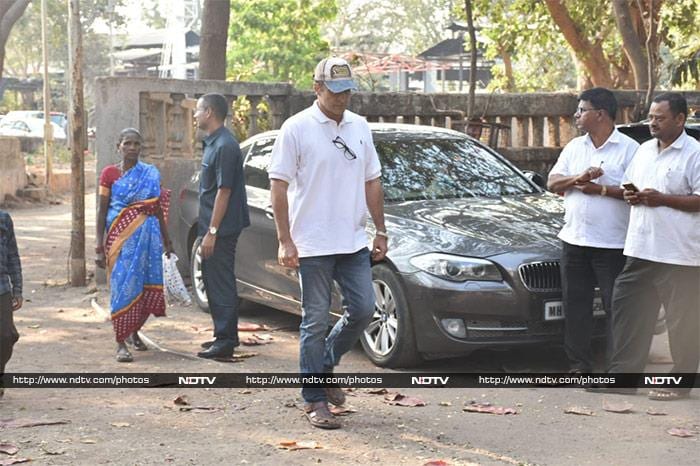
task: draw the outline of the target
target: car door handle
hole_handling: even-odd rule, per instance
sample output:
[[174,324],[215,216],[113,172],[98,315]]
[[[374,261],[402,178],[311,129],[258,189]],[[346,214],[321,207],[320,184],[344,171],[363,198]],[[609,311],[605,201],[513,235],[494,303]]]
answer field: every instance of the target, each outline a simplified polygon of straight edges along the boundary
[[265,215],[270,219],[274,219],[274,213],[271,206],[269,206],[264,209],[264,211]]

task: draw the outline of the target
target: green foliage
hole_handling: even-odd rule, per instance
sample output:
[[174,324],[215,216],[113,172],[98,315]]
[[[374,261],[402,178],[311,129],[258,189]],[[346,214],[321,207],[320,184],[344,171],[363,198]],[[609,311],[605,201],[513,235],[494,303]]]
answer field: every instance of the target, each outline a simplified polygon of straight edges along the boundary
[[313,70],[317,62],[329,53],[329,44],[320,36],[320,25],[332,19],[336,12],[335,2],[331,0],[231,0],[231,20],[230,24],[227,57],[228,66],[227,73],[229,79],[237,80],[274,81],[290,81],[298,87],[311,87]]
[[449,24],[451,5],[460,6],[461,2],[450,0],[338,0],[338,16],[329,26],[333,47],[342,50],[386,53],[390,52],[399,53],[418,54],[449,36],[446,28]]
[[[41,16],[41,5],[39,1],[30,3],[24,14],[17,22],[10,35],[6,49],[5,67],[8,74],[17,77],[30,77],[41,73],[42,67]],[[47,38],[50,52],[49,61],[51,67],[67,68],[68,58],[68,8],[65,0],[47,0]],[[103,62],[99,61],[100,54],[109,40],[95,33],[93,29],[96,18],[108,18],[108,6],[109,0],[93,0],[89,2],[81,2],[81,19],[83,27],[83,43],[85,48],[86,66],[90,68],[99,68]],[[119,16],[115,14],[115,24],[121,24],[124,20]],[[117,6],[125,0],[117,0]]]
[[[43,70],[43,58],[41,34],[41,3],[36,1],[29,4],[24,14],[18,21],[12,31],[6,47],[5,68],[5,75],[22,78],[40,77]],[[92,0],[88,2],[81,2],[81,20],[83,28],[83,37],[84,77],[86,85],[90,84],[93,77],[103,74],[108,74],[109,60],[109,39],[105,35],[96,33],[94,29],[95,21],[99,18],[109,18],[108,8],[109,0]],[[52,74],[57,70],[68,70],[69,53],[68,44],[69,39],[68,28],[68,8],[66,0],[47,0],[47,37],[49,52],[49,69]],[[59,99],[55,104],[59,110],[66,108],[65,93],[59,91]],[[52,78],[52,90],[59,90],[65,86],[65,82],[54,83]],[[123,18],[115,13],[114,18],[115,26],[123,23]],[[126,0],[116,0],[116,6],[122,5]]]
[[[588,50],[571,50],[560,31],[553,21],[544,2],[537,0],[474,0],[475,20],[484,27],[480,33],[488,38],[487,58],[497,58],[507,54],[513,59],[513,77],[517,91],[566,89],[575,86],[576,66],[574,56],[584,57]],[[579,31],[591,45],[600,44],[616,85],[622,87],[633,82],[630,65],[624,54],[623,44],[616,25],[611,0],[562,0]],[[661,41],[661,59],[672,58],[678,67],[688,61],[700,48],[688,44],[697,44],[700,31],[697,26],[697,19],[700,12],[700,0],[666,0],[661,7],[659,33]],[[507,83],[503,70],[503,64],[499,64],[494,68],[495,79],[491,87],[497,89],[507,89]],[[669,85],[672,74],[667,72],[660,81],[660,85]],[[681,72],[677,70],[678,83],[682,82]],[[692,77],[689,71],[682,75]]]
[[697,23],[700,16],[700,0],[678,0],[673,2],[669,2],[662,11],[661,18],[661,30],[666,38],[666,47],[661,49],[666,58],[666,66],[662,67],[661,83],[667,86],[676,86],[687,89],[700,89],[700,29]]

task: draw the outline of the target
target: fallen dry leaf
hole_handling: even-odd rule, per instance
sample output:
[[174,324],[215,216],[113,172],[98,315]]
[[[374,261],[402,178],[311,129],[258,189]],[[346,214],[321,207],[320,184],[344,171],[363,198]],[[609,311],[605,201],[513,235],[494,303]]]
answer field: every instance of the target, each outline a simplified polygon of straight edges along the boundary
[[273,336],[269,334],[265,333],[267,334],[253,334],[253,337],[263,341],[269,341],[274,340]]
[[646,412],[648,415],[657,416],[663,416],[668,414],[667,412],[661,411],[651,407],[647,409]]
[[375,389],[370,389],[366,390],[366,393],[371,394],[378,394],[380,395],[389,393],[387,392],[389,391],[385,388],[377,388]]
[[263,324],[258,324],[247,322],[239,322],[238,325],[238,331],[254,331],[264,330],[266,331],[271,329],[267,326]]
[[51,456],[55,456],[64,455],[66,452],[63,450],[50,450],[45,447],[42,447],[42,452],[43,450],[44,454]]
[[15,464],[23,463],[31,461],[31,459],[27,458],[6,458],[8,459],[4,459],[0,460],[0,466],[7,466]]
[[698,433],[684,428],[672,428],[667,431],[667,433],[673,436],[684,438],[689,438],[694,437]]
[[238,363],[242,362],[246,359],[257,356],[259,353],[248,352],[246,353],[234,353],[231,358],[214,358],[217,362],[234,363]]
[[4,453],[10,455],[15,455],[19,450],[20,449],[16,446],[8,443],[1,443],[0,446],[0,453]]
[[425,466],[450,466],[448,465],[450,464],[443,460],[432,460],[422,465]]
[[319,449],[323,448],[318,442],[314,441],[283,441],[279,443],[279,448],[284,449],[291,451],[299,450],[304,449]]
[[182,406],[186,406],[191,404],[185,395],[180,395],[174,399],[173,402],[175,405]]
[[264,345],[272,343],[272,341],[268,340],[262,340],[255,337],[255,335],[250,337],[245,338],[240,341],[242,345],[247,346],[255,346]]
[[14,419],[7,419],[5,420],[0,420],[0,428],[20,428],[40,426],[67,424],[71,422],[67,420],[42,420],[20,419],[12,420]]
[[352,413],[356,413],[357,412],[354,408],[342,406],[336,406],[329,404],[329,409],[332,414],[338,416],[344,416]]
[[240,394],[251,394],[252,392],[253,391],[248,389],[244,389],[237,392]]
[[439,403],[439,406],[446,407],[452,406],[452,404],[453,403],[444,401]]
[[488,402],[479,403],[473,402],[463,407],[463,411],[470,412],[482,413],[499,415],[518,414],[517,410],[513,408],[508,408],[499,406],[495,406]]
[[196,406],[181,406],[178,411],[185,412],[209,412],[220,411],[221,409],[222,408],[218,407]]
[[130,423],[126,422],[113,422],[110,424],[114,427],[122,428],[125,427],[130,427],[131,425]]
[[41,327],[41,325],[39,324],[31,324],[33,325],[28,325],[27,328],[33,329],[37,329]]
[[593,416],[594,412],[588,408],[576,406],[572,406],[565,409],[564,412],[567,414],[584,415],[589,416]]
[[603,406],[603,410],[610,412],[619,413],[629,413],[633,411],[633,406],[631,403],[623,401],[624,402],[612,403],[604,399]]
[[384,399],[388,404],[397,406],[414,407],[422,407],[427,405],[426,402],[418,398],[404,395],[400,393],[387,393]]
[[80,442],[84,444],[97,444],[97,441],[93,439],[85,438],[86,439],[81,439]]

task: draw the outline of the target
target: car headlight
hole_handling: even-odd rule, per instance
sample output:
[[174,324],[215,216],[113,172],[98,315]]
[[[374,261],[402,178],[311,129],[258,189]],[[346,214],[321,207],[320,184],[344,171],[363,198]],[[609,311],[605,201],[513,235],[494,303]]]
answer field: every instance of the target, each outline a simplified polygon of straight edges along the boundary
[[457,282],[474,281],[502,281],[502,276],[495,264],[487,260],[440,253],[430,253],[422,255],[416,256],[410,259],[410,263],[414,266],[426,272],[446,280]]

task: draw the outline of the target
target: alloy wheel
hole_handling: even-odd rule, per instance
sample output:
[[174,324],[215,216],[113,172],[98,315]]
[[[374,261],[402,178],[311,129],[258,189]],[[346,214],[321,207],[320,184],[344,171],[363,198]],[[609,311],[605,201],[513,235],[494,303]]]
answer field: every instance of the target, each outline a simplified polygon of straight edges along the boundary
[[385,356],[390,353],[396,344],[397,338],[398,321],[396,301],[390,287],[383,280],[374,280],[373,285],[375,296],[375,308],[374,313],[370,322],[364,333],[364,338],[369,348],[378,356]]

